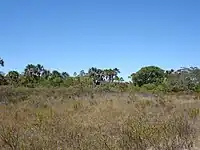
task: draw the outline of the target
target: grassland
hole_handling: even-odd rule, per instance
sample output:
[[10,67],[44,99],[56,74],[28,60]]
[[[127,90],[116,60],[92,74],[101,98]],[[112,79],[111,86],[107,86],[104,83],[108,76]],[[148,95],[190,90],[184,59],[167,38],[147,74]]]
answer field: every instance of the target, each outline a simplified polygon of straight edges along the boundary
[[157,150],[174,150],[193,149],[197,149],[199,143],[198,139],[199,135],[200,120],[199,116],[200,100],[199,95],[181,95],[171,94],[165,95],[161,94],[154,96],[144,96],[133,91],[124,92],[84,89],[79,90],[71,88],[66,89],[62,88],[51,89],[47,88],[37,88],[33,89],[23,88],[19,88],[1,87],[0,92],[0,149],[5,150],[82,150]]

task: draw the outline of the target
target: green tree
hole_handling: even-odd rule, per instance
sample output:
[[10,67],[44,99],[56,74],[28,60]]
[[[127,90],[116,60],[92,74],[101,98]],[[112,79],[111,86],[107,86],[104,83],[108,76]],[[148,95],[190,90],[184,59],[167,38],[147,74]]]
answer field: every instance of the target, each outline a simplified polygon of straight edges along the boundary
[[92,78],[94,80],[102,81],[105,79],[103,79],[105,75],[103,70],[101,69],[95,68],[97,67],[91,67],[93,68],[89,68],[88,72],[88,76]]
[[19,80],[19,73],[16,71],[9,71],[7,75],[6,76],[9,83],[9,84],[14,85],[18,84]]
[[145,84],[153,84],[162,83],[164,79],[165,75],[165,71],[162,69],[156,66],[146,66],[148,67],[143,67],[137,72],[132,74],[132,80],[135,85],[141,86]]
[[118,76],[118,75],[120,72],[118,68],[113,68],[115,69],[105,69],[104,72],[105,77],[107,81],[112,82],[116,79],[120,78]]
[[36,72],[37,76],[42,76],[42,74],[44,71],[44,66],[40,64],[37,64],[36,67]]
[[31,64],[29,64],[25,67],[24,72],[24,76],[26,76],[26,78],[22,79],[23,82],[21,83],[25,84],[29,84],[30,88],[31,87],[35,86],[35,84],[41,84],[38,82],[40,82],[42,77],[44,77],[44,74],[46,70],[44,69],[43,65],[39,64],[35,65]]
[[200,69],[197,67],[191,67],[189,68],[183,67],[168,75],[168,77],[166,81],[167,86],[173,91],[179,91],[194,90],[199,87],[200,81]]
[[25,68],[24,71],[24,75],[29,76],[34,76],[37,72],[37,67],[36,66],[32,64],[28,64]]
[[60,72],[56,70],[53,70],[51,75],[53,78],[58,77],[62,78],[62,76]]

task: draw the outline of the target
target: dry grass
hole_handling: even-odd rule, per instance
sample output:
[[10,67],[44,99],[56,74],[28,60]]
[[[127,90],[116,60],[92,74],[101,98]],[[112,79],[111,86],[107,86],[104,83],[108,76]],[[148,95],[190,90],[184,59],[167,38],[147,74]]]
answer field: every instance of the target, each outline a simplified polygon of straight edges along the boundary
[[[181,150],[185,148],[189,149],[193,147],[195,140],[198,136],[199,112],[200,101],[196,100],[182,103],[179,103],[179,99],[170,96],[153,98],[149,99],[135,96],[134,94],[128,95],[129,94],[114,93],[88,94],[72,96],[64,90],[53,90],[49,92],[39,89],[35,92],[23,89],[15,91],[3,92],[9,95],[7,99],[12,97],[7,93],[15,93],[14,96],[20,99],[20,95],[26,99],[12,104],[0,105],[0,149],[23,150],[59,150],[57,149],[78,150],[98,149],[105,150],[146,150],[150,149],[161,150]],[[17,91],[21,94],[16,96]],[[29,94],[22,94],[24,92]]]

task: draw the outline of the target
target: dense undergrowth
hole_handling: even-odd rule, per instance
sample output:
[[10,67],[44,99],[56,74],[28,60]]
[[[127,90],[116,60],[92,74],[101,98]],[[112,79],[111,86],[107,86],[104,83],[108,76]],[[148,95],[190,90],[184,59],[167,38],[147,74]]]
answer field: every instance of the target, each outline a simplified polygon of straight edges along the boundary
[[95,88],[83,87],[57,88],[29,88],[21,87],[15,88],[2,86],[0,89],[0,149],[6,149],[19,150],[28,149],[32,150],[53,149],[70,149],[74,150],[101,149],[109,150],[113,149],[142,150],[150,149],[161,150],[180,150],[193,147],[199,134],[198,130],[199,124],[199,112],[200,100],[198,95],[168,94],[157,93],[153,95],[146,95],[131,88],[125,91],[118,89],[99,86]]

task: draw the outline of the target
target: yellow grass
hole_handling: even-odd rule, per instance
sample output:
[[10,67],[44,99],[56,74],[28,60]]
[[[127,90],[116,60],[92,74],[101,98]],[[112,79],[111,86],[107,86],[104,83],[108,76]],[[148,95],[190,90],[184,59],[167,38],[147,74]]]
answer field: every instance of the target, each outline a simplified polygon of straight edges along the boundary
[[[181,150],[184,148],[190,149],[198,136],[199,112],[200,101],[195,99],[187,100],[183,100],[184,102],[180,103],[182,100],[175,97],[169,96],[153,98],[146,98],[134,96],[133,92],[130,97],[130,95],[118,93],[93,93],[92,97],[90,94],[74,96],[72,98],[61,90],[54,90],[48,93],[41,89],[35,92],[23,89],[15,91],[16,93],[20,91],[26,93],[25,99],[14,104],[0,104],[0,149],[4,150],[56,150],[60,149],[65,150],[146,150],[150,149],[161,150]],[[11,98],[10,94],[7,99]],[[20,98],[20,96],[14,96]]]

